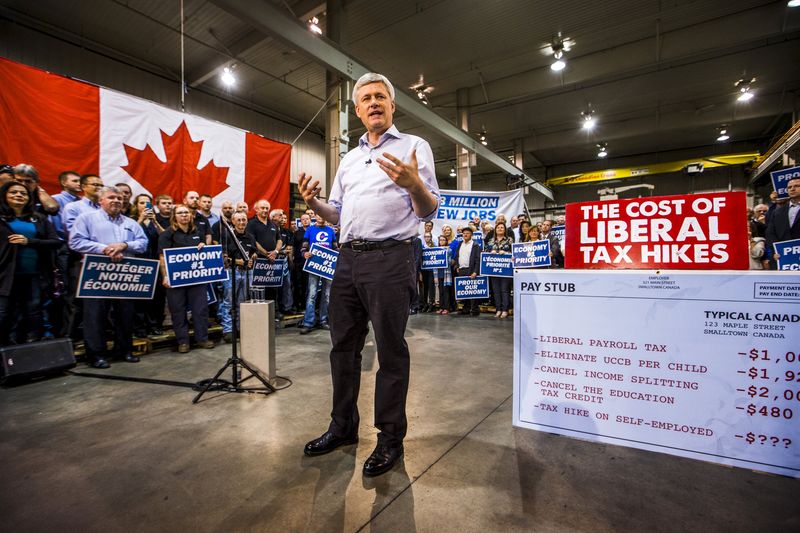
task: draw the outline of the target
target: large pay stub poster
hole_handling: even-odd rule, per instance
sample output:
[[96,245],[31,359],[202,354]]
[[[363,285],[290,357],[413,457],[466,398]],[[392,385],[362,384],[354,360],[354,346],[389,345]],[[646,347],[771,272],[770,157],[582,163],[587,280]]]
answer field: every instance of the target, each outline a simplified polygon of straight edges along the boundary
[[800,477],[800,276],[790,274],[629,271],[587,272],[518,270],[515,275],[514,425],[532,429],[796,477]]

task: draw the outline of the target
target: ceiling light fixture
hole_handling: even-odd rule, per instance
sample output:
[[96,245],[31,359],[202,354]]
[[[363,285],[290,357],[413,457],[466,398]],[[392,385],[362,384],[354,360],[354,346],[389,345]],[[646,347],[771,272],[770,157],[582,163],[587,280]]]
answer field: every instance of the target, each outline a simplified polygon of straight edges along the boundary
[[751,89],[751,85],[756,81],[755,77],[748,81],[744,79],[739,79],[733,85],[739,89],[739,94],[736,101],[742,102],[746,102],[752,99],[754,95]]
[[424,105],[429,106],[430,104],[428,98],[429,94],[433,91],[434,87],[430,86],[425,83],[423,75],[420,75],[418,81],[413,85],[409,87],[415,94],[420,102]]
[[800,7],[800,0],[790,0],[787,2],[787,6],[790,7]]
[[550,48],[554,58],[554,62],[550,64],[550,69],[557,72],[563,70],[566,66],[566,62],[564,58],[564,53],[570,50],[573,43],[570,39],[562,39],[561,31],[555,36],[550,44]]
[[315,16],[308,20],[308,27],[311,32],[316,34],[321,36],[323,32],[319,26],[319,21],[318,17]]
[[488,145],[487,134],[484,126],[482,129],[480,133],[479,134],[479,139],[482,145],[486,146]]
[[596,120],[594,116],[594,112],[590,109],[591,110],[581,112],[581,117],[582,115],[583,121],[582,128],[585,130],[590,131],[594,128],[596,124]]
[[456,171],[454,167],[451,167],[449,174],[450,177],[455,177],[457,176]]
[[597,157],[602,158],[603,158],[607,157],[608,153],[607,148],[607,143],[605,142],[601,142],[596,145],[598,149]]
[[727,130],[727,126],[723,125],[718,128],[718,136],[716,140],[719,142],[723,142],[726,141],[730,139],[730,135],[729,135]]
[[224,67],[223,71],[220,78],[223,83],[224,84],[229,87],[233,86],[236,82],[236,78],[233,74],[233,65]]

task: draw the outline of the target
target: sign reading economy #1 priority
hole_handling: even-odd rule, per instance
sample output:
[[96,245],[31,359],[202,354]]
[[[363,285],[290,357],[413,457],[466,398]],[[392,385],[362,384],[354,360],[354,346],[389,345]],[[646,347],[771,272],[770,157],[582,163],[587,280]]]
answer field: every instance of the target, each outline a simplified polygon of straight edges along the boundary
[[221,245],[208,245],[199,249],[195,247],[170,248],[163,251],[167,278],[171,287],[189,286],[223,280],[228,277],[224,269]]

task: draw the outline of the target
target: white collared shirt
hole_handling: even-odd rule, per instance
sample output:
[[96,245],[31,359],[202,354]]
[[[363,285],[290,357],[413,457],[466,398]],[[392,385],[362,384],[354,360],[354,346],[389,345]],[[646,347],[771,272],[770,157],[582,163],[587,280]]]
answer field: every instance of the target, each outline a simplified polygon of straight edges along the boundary
[[[328,203],[336,208],[340,215],[340,242],[345,243],[354,240],[382,240],[391,239],[404,240],[418,236],[420,222],[431,220],[437,213],[440,194],[435,174],[433,154],[428,142],[416,136],[401,133],[392,125],[382,136],[376,146],[369,144],[366,132],[359,140],[359,146],[349,151],[341,161],[330,192]],[[382,154],[387,152],[407,163],[415,149],[418,163],[418,171],[424,185],[437,199],[437,208],[425,217],[419,217],[415,214],[409,192],[395,184],[377,163],[377,158],[386,159]]]

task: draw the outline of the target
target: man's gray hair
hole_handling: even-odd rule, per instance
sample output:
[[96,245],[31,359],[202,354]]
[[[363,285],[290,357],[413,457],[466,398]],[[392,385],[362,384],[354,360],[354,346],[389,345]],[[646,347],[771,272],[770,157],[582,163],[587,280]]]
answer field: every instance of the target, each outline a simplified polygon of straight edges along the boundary
[[273,209],[270,213],[270,218],[274,218],[276,216],[283,215],[283,210],[281,209]]
[[395,91],[393,86],[386,76],[376,73],[366,73],[357,80],[354,86],[352,94],[352,101],[356,104],[357,93],[360,88],[369,84],[379,82],[384,84],[388,90],[391,100],[395,101]]
[[100,190],[98,194],[98,198],[101,198],[110,193],[113,193],[118,195],[122,195],[122,194],[119,188],[115,186],[105,186],[100,189]]
[[38,182],[40,179],[38,171],[32,165],[26,164],[19,164],[14,167],[14,175],[18,176],[22,176],[33,179]]

